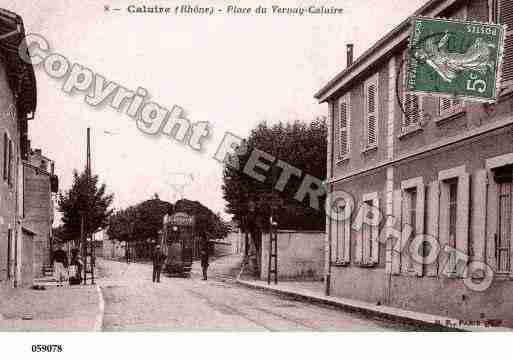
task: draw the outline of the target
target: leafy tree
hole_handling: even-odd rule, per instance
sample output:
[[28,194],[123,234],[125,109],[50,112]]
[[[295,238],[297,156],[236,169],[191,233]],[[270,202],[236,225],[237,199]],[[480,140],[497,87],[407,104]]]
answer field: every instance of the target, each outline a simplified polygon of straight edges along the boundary
[[104,183],[100,184],[98,175],[88,176],[86,171],[79,174],[75,169],[73,176],[73,183],[70,189],[63,193],[59,193],[57,203],[58,209],[62,214],[63,227],[59,230],[59,234],[64,241],[75,240],[80,238],[81,230],[81,220],[82,216],[88,220],[84,222],[84,234],[87,236],[106,226],[112,211],[109,207],[111,206],[113,199],[113,195],[106,192],[106,186]]
[[226,236],[229,229],[219,216],[215,214],[208,208],[204,206],[198,201],[192,201],[185,199],[177,201],[175,205],[165,201],[160,200],[157,195],[154,198],[116,212],[110,217],[108,232],[109,237],[128,242],[138,241],[158,238],[158,231],[162,229],[162,221],[165,214],[169,213],[184,212],[196,218],[196,231],[206,233],[209,238],[218,238]]
[[[280,123],[270,126],[263,122],[258,125],[251,133],[238,153],[239,169],[227,166],[224,171],[223,195],[227,203],[227,212],[233,214],[234,220],[241,224],[241,229],[247,231],[253,225],[265,232],[269,227],[268,220],[272,214],[280,229],[307,230],[325,230],[325,216],[321,211],[310,208],[308,196],[302,203],[298,202],[294,198],[305,175],[308,174],[322,180],[326,179],[327,137],[327,128],[324,118],[319,118],[309,124],[297,121],[292,123]],[[286,163],[302,170],[302,177],[291,176],[284,190],[280,192],[273,189],[281,173],[282,169],[274,164],[266,173],[259,171],[267,177],[263,183],[243,173],[243,169],[254,148],[263,151]],[[321,201],[320,208],[324,205]]]
[[192,201],[185,199],[181,199],[176,202],[175,207],[175,212],[184,212],[195,217],[195,227],[198,232],[206,233],[209,238],[222,238],[226,237],[229,231],[228,227],[221,218],[219,214],[215,214],[207,207],[196,201]]

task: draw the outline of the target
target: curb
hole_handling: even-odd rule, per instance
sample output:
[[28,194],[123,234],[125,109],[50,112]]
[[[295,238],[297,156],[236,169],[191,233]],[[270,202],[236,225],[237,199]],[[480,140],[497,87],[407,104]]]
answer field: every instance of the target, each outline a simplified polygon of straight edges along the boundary
[[[396,321],[407,324],[416,326],[423,330],[439,331],[462,332],[469,331],[462,328],[449,327],[444,325],[411,316],[402,315],[398,313],[393,313],[389,311],[382,310],[382,311],[349,303],[344,303],[339,300],[317,297],[280,288],[275,288],[264,286],[237,278],[235,282],[249,288],[261,290],[277,294],[281,294],[294,299],[307,301],[311,303],[333,306],[348,312],[353,312],[380,317],[381,318]],[[448,318],[443,318],[442,324]]]
[[105,309],[105,304],[103,294],[101,289],[99,285],[97,283],[96,285],[96,289],[98,296],[99,304],[98,313],[96,316],[95,324],[93,328],[93,331],[98,332],[102,331],[103,322]]

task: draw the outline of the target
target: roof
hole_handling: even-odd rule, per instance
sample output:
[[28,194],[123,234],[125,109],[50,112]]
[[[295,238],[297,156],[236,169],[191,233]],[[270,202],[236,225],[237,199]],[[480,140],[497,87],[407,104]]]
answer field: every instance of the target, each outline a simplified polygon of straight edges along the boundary
[[19,118],[31,118],[36,108],[37,99],[36,92],[36,81],[34,71],[32,64],[28,64],[19,57],[18,52],[20,44],[25,41],[25,32],[22,19],[19,15],[4,9],[0,9],[0,35],[8,35],[0,39],[0,59],[4,62],[9,80],[9,84],[13,93],[17,95],[17,107]]
[[[321,103],[326,101],[336,92],[340,90],[347,85],[363,72],[367,70],[381,60],[389,56],[392,51],[406,42],[409,34],[411,19],[407,18],[378,41],[353,62],[351,66],[342,71],[333,78],[317,92],[314,96]],[[415,12],[413,16],[421,15],[426,16],[437,16],[441,12],[455,4],[467,0],[430,0]]]

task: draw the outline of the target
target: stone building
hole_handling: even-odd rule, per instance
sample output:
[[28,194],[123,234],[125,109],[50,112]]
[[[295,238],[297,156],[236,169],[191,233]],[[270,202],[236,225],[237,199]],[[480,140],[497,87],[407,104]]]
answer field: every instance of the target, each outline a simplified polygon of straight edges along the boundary
[[0,182],[0,287],[11,286],[22,284],[31,284],[32,273],[33,231],[23,223],[23,160],[27,159],[28,151],[27,122],[33,119],[36,106],[36,82],[33,67],[22,60],[18,54],[19,45],[24,41],[25,32],[22,19],[17,15],[6,10],[0,9],[0,32],[3,36],[0,40]]
[[52,238],[52,228],[54,217],[54,199],[52,194],[58,192],[58,182],[57,177],[54,173],[54,162],[43,155],[41,149],[30,150],[27,161],[23,161],[23,178],[24,182],[23,187],[24,192],[23,199],[24,224],[35,233],[33,240],[34,248],[34,263],[33,269],[35,278],[45,275],[45,269],[51,268]]
[[[506,40],[502,85],[498,102],[492,105],[430,96],[405,95],[403,89],[404,59],[410,32],[410,19],[406,19],[353,62],[352,47],[348,47],[348,66],[316,93],[315,98],[329,106],[328,193],[331,202],[340,190],[351,194],[357,208],[378,208],[382,216],[375,221],[380,225],[353,226],[359,211],[353,211],[350,220],[329,220],[327,224],[326,259],[326,290],[333,295],[459,318],[477,320],[487,318],[504,320],[507,325],[513,325],[513,269],[511,265],[513,195],[513,3],[509,0],[431,0],[421,7],[414,15],[507,23],[509,27]],[[484,263],[493,271],[493,280],[487,289],[478,286],[491,278],[486,270],[476,270],[476,263]],[[434,237],[437,243],[412,242],[418,233]],[[410,226],[411,234],[404,232],[397,248],[397,230]]]

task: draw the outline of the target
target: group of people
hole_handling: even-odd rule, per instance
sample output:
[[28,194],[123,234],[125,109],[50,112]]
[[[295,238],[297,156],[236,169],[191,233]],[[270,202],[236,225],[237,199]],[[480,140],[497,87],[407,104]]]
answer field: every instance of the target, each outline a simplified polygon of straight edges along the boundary
[[[160,283],[160,276],[163,266],[165,262],[166,256],[163,252],[160,245],[157,245],[153,254],[152,262],[153,264],[153,275],[152,277],[154,282]],[[203,277],[203,280],[207,280],[207,272],[209,264],[209,259],[208,250],[205,248],[203,248],[200,253],[200,257]]]
[[77,248],[71,249],[71,260],[68,261],[68,256],[61,245],[53,252],[52,261],[53,261],[54,277],[58,284],[58,286],[62,286],[64,282],[69,281],[69,284],[72,285],[80,284],[82,281],[83,261]]

